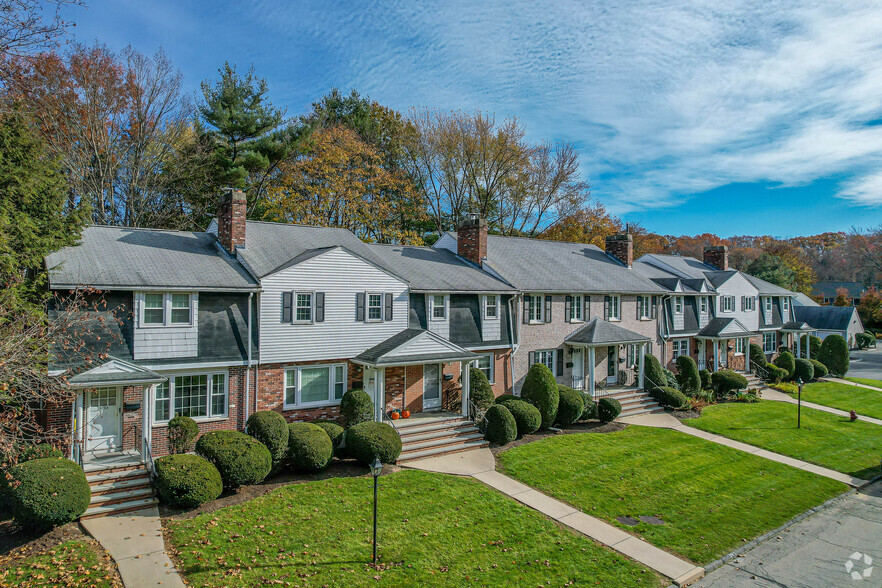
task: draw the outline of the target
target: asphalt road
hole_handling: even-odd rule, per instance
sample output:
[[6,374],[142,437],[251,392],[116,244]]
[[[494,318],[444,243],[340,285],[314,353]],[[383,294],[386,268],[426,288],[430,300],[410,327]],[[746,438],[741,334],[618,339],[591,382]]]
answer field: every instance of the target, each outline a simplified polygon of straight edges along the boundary
[[[851,359],[847,376],[854,377],[876,379],[882,380],[882,343],[877,348],[858,351],[853,350],[849,353]],[[882,586],[882,582],[878,585]]]
[[[694,585],[708,588],[805,587],[817,588],[840,587],[865,588],[882,586],[882,480],[807,518],[711,573]],[[860,579],[852,578],[852,573],[858,574]],[[869,566],[865,555],[871,558]]]

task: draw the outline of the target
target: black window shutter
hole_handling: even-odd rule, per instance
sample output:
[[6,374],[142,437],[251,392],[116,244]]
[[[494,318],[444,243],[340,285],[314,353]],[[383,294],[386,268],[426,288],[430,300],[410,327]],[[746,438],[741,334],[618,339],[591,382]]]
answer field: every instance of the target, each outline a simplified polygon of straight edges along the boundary
[[604,320],[609,320],[610,316],[611,297],[608,295],[604,297]]
[[565,298],[565,321],[570,322],[573,301],[573,297],[568,294]]
[[293,296],[292,292],[282,292],[282,322],[292,322],[292,312]]
[[549,324],[552,320],[552,313],[551,315],[552,307],[552,296],[546,294],[545,299],[545,311],[544,322]]
[[564,363],[563,361],[564,357],[563,349],[556,349],[555,352],[556,358],[557,376],[563,376]]
[[529,366],[532,366],[535,362],[535,352],[531,351],[528,354],[528,360]]
[[[523,323],[525,324],[529,323],[530,312],[531,296],[529,295],[524,295],[523,300],[524,307],[523,310]],[[529,363],[532,365],[532,361]]]
[[356,321],[362,322],[365,321],[365,293],[356,293]]
[[746,296],[742,296],[741,299],[741,310],[744,311],[746,310]]
[[585,321],[589,321],[591,317],[590,314],[590,303],[591,297],[586,295],[583,299],[584,309],[583,313],[583,317]]
[[385,321],[393,321],[393,293],[385,293]]
[[324,322],[325,318],[325,294],[322,292],[315,292],[315,322]]
[[656,296],[652,296],[651,311],[651,318],[656,320],[657,316],[657,306],[658,302]]

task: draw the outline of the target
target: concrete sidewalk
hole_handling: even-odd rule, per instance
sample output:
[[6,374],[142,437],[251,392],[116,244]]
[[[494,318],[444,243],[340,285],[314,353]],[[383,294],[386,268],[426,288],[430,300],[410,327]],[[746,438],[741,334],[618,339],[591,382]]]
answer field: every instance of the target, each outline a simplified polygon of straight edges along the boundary
[[145,510],[97,518],[81,520],[81,526],[108,551],[115,561],[124,585],[129,588],[136,588],[160,585],[176,588],[181,588],[185,586],[165,551],[165,547],[160,519],[157,506]]
[[[765,388],[760,391],[762,399],[789,403],[794,404],[798,403],[797,399],[793,398],[788,394],[769,388]],[[849,412],[818,404],[804,401],[800,404],[805,407],[849,418]],[[858,412],[858,420],[882,426],[882,420],[862,415]],[[882,390],[849,382],[842,380],[834,379],[830,381],[878,391],[882,394]]]
[[582,512],[567,504],[552,498],[495,470],[495,459],[489,449],[479,449],[460,453],[408,463],[404,467],[457,475],[470,476],[497,490],[519,502],[540,512],[552,519],[611,548],[620,553],[643,564],[669,578],[680,587],[695,581],[703,576],[704,569],[653,546],[635,536]]

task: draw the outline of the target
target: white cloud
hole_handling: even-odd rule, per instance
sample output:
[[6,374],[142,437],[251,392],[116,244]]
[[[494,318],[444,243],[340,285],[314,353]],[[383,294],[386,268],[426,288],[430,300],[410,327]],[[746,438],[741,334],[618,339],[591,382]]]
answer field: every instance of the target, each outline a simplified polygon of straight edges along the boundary
[[848,199],[860,204],[875,207],[882,206],[882,172],[876,172],[864,176],[846,183],[838,194],[840,197]]

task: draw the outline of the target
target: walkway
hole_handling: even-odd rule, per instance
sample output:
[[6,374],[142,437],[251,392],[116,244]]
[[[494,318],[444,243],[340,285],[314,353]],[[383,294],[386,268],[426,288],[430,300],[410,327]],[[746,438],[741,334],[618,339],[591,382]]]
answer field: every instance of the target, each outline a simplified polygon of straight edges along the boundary
[[[761,390],[761,399],[783,402],[793,404],[797,404],[798,400],[785,393],[769,388],[765,388]],[[810,402],[802,401],[802,406],[848,418],[849,412]],[[859,420],[882,426],[882,420],[862,415],[859,414]],[[858,387],[867,388],[882,392],[878,389],[838,379],[830,379],[830,381],[838,383],[852,385]]]
[[157,506],[145,510],[96,518],[80,520],[81,524],[92,537],[99,541],[115,560],[124,585],[129,588],[136,588],[159,585],[181,588],[185,586],[166,553],[159,514]]
[[680,587],[703,577],[704,569],[660,549],[628,533],[535,490],[495,470],[495,459],[489,449],[480,449],[451,455],[410,462],[405,467],[449,474],[470,476],[505,494],[513,499],[542,513],[554,520],[607,546],[616,551],[641,563],[674,581]]

